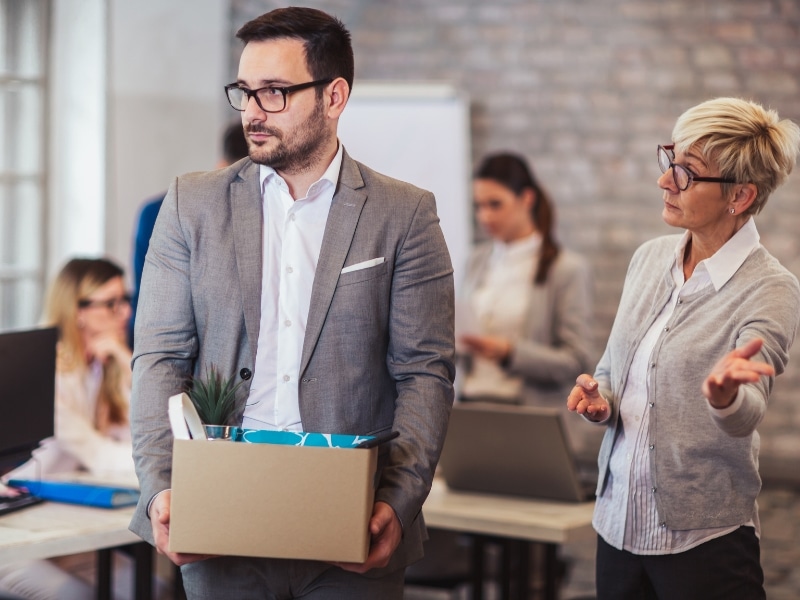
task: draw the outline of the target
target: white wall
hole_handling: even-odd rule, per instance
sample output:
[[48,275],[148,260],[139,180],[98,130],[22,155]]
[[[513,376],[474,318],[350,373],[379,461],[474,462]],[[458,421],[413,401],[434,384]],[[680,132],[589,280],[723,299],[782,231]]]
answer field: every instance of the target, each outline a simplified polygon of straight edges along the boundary
[[[164,191],[174,177],[185,172],[213,169],[220,155],[220,138],[226,122],[223,95],[230,44],[228,0],[106,0],[108,4],[108,62],[107,201],[105,247],[107,253],[130,270],[133,225],[142,201]],[[231,110],[230,118],[237,117]]]
[[49,222],[46,276],[48,281],[67,259],[80,255],[95,255],[102,252],[104,244],[106,168],[105,135],[106,107],[106,0],[54,0],[53,7],[50,56],[49,133],[49,167],[48,172]]

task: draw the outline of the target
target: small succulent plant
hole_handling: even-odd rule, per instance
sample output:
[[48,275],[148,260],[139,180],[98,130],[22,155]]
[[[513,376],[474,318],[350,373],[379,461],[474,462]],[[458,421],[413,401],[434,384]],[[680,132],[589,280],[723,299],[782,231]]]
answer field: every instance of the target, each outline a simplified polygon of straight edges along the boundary
[[208,425],[228,425],[235,411],[235,393],[243,381],[234,384],[234,377],[224,377],[212,364],[207,370],[205,376],[192,377],[187,392],[197,411],[201,421]]

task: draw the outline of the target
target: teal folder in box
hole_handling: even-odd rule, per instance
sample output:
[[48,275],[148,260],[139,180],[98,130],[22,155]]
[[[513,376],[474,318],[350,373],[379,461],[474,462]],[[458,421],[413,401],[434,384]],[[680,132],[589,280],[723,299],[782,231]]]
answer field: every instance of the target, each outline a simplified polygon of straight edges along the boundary
[[25,488],[33,495],[46,500],[106,508],[113,508],[134,505],[138,502],[140,492],[132,488],[83,483],[54,481],[24,480],[12,480],[7,483],[12,487]]

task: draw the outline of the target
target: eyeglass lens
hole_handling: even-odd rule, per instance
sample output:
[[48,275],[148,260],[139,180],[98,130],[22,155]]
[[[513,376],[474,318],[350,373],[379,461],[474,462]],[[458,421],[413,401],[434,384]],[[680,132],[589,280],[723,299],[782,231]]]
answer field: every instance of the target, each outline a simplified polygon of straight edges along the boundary
[[658,160],[661,171],[665,173],[672,167],[673,179],[675,184],[681,192],[686,190],[691,183],[692,177],[690,173],[682,166],[672,162],[673,157],[664,147],[658,146]]
[[227,88],[228,97],[232,106],[238,110],[242,111],[246,110],[250,95],[255,96],[256,101],[260,108],[266,112],[281,112],[285,107],[285,95],[281,89],[269,87],[251,91],[236,87]]
[[117,297],[106,300],[95,300],[83,299],[78,302],[80,308],[102,307],[116,313],[121,308],[131,304],[131,297],[127,294],[120,297]]

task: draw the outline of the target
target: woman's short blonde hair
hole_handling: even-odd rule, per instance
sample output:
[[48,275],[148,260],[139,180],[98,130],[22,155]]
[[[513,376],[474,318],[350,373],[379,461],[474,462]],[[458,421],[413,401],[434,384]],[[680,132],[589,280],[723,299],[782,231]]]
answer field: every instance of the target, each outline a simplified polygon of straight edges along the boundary
[[[746,212],[754,215],[762,210],[772,192],[784,182],[794,167],[800,146],[800,126],[787,119],[781,120],[776,111],[765,108],[754,102],[737,98],[722,97],[704,102],[687,110],[678,119],[673,130],[672,139],[677,151],[686,152],[692,150],[699,153],[707,165],[717,165],[721,178],[732,179],[738,183],[753,183],[757,188],[758,192],[755,200]],[[734,189],[735,184],[723,184],[723,193],[727,195]]]

